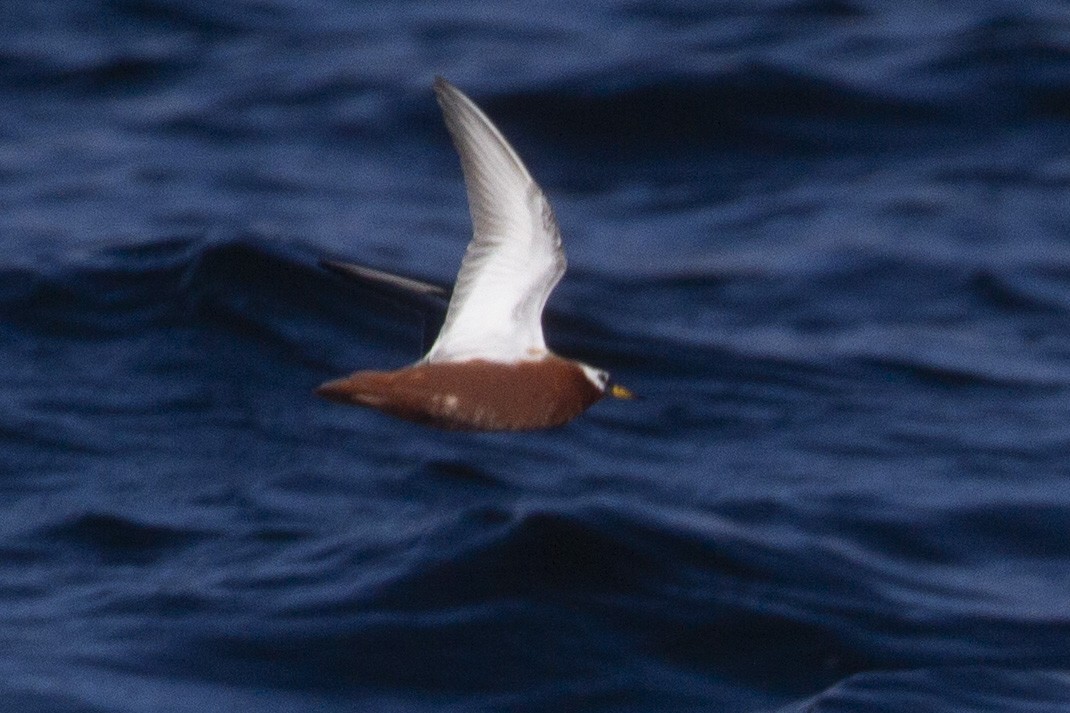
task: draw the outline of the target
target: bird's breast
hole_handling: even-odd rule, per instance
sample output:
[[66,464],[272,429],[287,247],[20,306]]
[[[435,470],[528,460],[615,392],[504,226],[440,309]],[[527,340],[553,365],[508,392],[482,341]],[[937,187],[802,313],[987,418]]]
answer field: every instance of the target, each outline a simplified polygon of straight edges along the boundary
[[602,392],[589,382],[577,364],[552,355],[540,360],[508,364],[479,360],[458,362],[424,363],[390,372],[365,371],[322,385],[316,392],[331,400],[375,408],[402,418],[444,428],[464,430],[529,430],[563,425],[601,398]]

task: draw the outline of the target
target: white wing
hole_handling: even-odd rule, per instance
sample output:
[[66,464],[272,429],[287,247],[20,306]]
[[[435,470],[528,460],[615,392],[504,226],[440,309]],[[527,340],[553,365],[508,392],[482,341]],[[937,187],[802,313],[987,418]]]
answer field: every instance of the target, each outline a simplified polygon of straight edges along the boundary
[[461,159],[474,230],[474,234],[463,259],[442,330],[424,360],[432,362],[455,361],[478,358],[494,361],[512,361],[542,357],[546,350],[540,318],[548,296],[567,268],[558,227],[549,203],[512,148],[486,116],[466,95],[443,79],[436,78],[434,88],[448,128]]

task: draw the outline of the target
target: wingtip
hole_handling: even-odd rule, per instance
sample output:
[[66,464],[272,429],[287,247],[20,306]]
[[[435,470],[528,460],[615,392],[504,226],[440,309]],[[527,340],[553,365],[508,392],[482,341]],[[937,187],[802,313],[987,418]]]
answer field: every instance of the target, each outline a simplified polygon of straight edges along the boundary
[[440,75],[435,77],[433,84],[433,90],[440,105],[448,115],[452,111],[451,107],[468,107],[478,113],[481,112],[467,95],[455,85]]
[[432,86],[436,94],[441,96],[442,94],[456,91],[456,87],[442,76],[437,74],[434,78]]
[[333,273],[347,277],[351,277],[351,270],[347,269],[348,265],[342,262],[324,258],[318,259],[318,265],[320,268]]
[[360,284],[384,287],[398,291],[449,300],[451,289],[438,284],[391,273],[362,265],[321,258],[317,261],[321,268],[338,275],[346,279]]

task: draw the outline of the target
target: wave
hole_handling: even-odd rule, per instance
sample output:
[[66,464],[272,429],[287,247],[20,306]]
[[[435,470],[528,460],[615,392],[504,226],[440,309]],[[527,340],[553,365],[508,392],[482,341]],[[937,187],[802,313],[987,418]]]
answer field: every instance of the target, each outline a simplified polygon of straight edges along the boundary
[[[941,325],[987,320],[994,327],[1007,318],[1033,320],[1036,329],[1061,330],[1070,317],[1070,293],[1064,271],[1050,265],[973,268],[929,261],[919,255],[855,257],[831,269],[818,262],[806,271],[790,265],[788,273],[683,272],[624,278],[579,272],[571,277],[564,309],[552,305],[546,320],[551,342],[569,355],[618,370],[658,374],[667,379],[715,377],[734,372],[738,378],[785,379],[818,387],[863,377],[858,368],[884,370],[938,383],[1002,387],[1070,385],[1070,374],[1058,351],[1037,354],[1026,342],[998,341],[985,334]],[[0,269],[0,304],[8,318],[6,328],[55,339],[166,338],[167,330],[194,329],[224,332],[296,367],[326,373],[341,356],[345,344],[358,344],[371,362],[393,348],[418,356],[425,340],[422,324],[433,317],[337,279],[314,265],[319,256],[309,247],[247,238],[218,241],[175,239],[100,251],[79,262],[38,267],[16,266]],[[914,297],[899,310],[888,311],[907,292]],[[681,312],[676,320],[658,320],[661,310]],[[568,307],[581,294],[583,303]]]
[[[495,117],[530,134],[581,147],[596,145],[606,153],[648,156],[698,149],[749,148],[764,151],[866,150],[915,146],[920,142],[970,141],[1029,119],[1040,122],[1065,118],[1070,51],[1059,32],[1059,13],[1040,4],[1000,14],[982,10],[937,24],[914,43],[888,30],[900,11],[876,11],[859,3],[826,1],[764,3],[761,9],[714,18],[706,7],[630,7],[609,12],[651,30],[632,47],[615,47],[600,61],[590,59],[588,36],[596,30],[581,21],[559,25],[520,20],[507,8],[487,14],[460,14],[447,23],[436,12],[416,10],[400,18],[351,16],[339,9],[337,18],[312,19],[290,0],[237,4],[222,11],[204,3],[180,3],[169,0],[115,0],[110,21],[130,34],[148,34],[153,42],[91,42],[109,28],[74,20],[38,37],[44,49],[11,42],[0,44],[0,83],[22,89],[53,87],[87,96],[155,96],[149,111],[134,111],[145,127],[155,118],[172,131],[257,132],[309,123],[290,113],[328,112],[329,132],[363,132],[384,121],[435,130],[440,122],[426,90],[413,90],[413,73],[449,72],[450,66],[371,67],[369,60],[396,54],[396,33],[448,44],[463,36],[471,44],[500,52],[526,46],[546,57],[507,81],[484,80],[473,92]],[[656,52],[679,22],[690,28],[680,53]],[[267,45],[280,32],[296,55],[242,51]],[[181,107],[166,99],[177,84],[189,89]],[[230,52],[205,52],[205,41],[232,48]],[[822,37],[822,52],[809,51],[815,32]],[[210,89],[196,79],[201,73],[214,77]],[[312,52],[319,62],[303,63],[301,52]],[[266,56],[273,65],[269,74],[258,63]],[[555,57],[574,60],[556,67]]]
[[110,513],[82,513],[37,534],[53,547],[96,557],[104,564],[147,564],[172,554],[177,549],[195,544],[197,540],[213,533],[185,525],[158,523]]
[[[1068,622],[1057,613],[1021,618],[1013,602],[970,601],[959,596],[961,580],[947,560],[921,560],[915,547],[901,551],[901,561],[857,550],[853,532],[839,533],[838,542],[794,531],[800,513],[783,503],[737,502],[719,511],[679,510],[652,503],[642,509],[601,499],[562,505],[510,502],[508,498],[438,516],[400,560],[385,551],[344,554],[345,540],[334,543],[331,556],[298,540],[290,543],[272,566],[261,567],[226,598],[244,600],[254,616],[201,600],[195,621],[160,622],[138,640],[147,660],[173,677],[241,687],[268,680],[276,690],[350,692],[393,690],[420,691],[427,695],[542,696],[542,681],[555,680],[559,695],[582,695],[600,680],[584,670],[644,676],[646,694],[656,700],[715,700],[729,689],[762,687],[790,711],[871,695],[895,702],[919,681],[934,699],[958,700],[982,672],[992,676],[982,696],[1044,701],[1065,688],[1065,680],[1046,672],[1064,658]],[[918,589],[929,592],[926,610],[910,614],[898,598]],[[505,659],[493,654],[503,647],[511,653]],[[944,538],[965,536],[945,529]]]
[[[608,92],[565,86],[502,97],[490,97],[487,110],[510,125],[520,125],[534,133],[581,145],[596,145],[607,151],[642,158],[678,151],[721,148],[760,147],[762,151],[780,151],[842,144],[849,132],[857,137],[859,128],[835,127],[835,121],[852,123],[865,119],[896,126],[906,140],[905,125],[947,118],[945,110],[870,93],[842,82],[806,74],[796,69],[754,63],[704,76],[660,77],[644,85],[633,79],[631,85]],[[804,123],[818,119],[824,128],[811,133]]]
[[1063,710],[1070,697],[1070,679],[1064,671],[1040,671],[1007,667],[995,667],[978,665],[897,671],[869,672],[855,675],[816,696],[779,709],[778,713],[819,713],[823,711],[860,710],[902,711],[967,709],[1024,710],[1039,713],[1056,713]]
[[[1064,6],[1055,0],[945,7],[835,0],[772,0],[760,3],[617,3],[593,12],[533,12],[514,3],[362,5],[340,0],[239,2],[108,0],[101,9],[62,0],[9,4],[0,36],[0,82],[12,108],[1,116],[0,331],[0,483],[6,507],[0,520],[0,696],[9,708],[60,710],[519,710],[915,710],[919,708],[1057,709],[1065,700],[1070,625],[1065,606],[1070,278],[1063,242],[1068,48]],[[532,161],[569,230],[573,270],[552,297],[546,335],[556,350],[606,368],[645,399],[599,404],[569,428],[525,435],[444,433],[314,399],[316,384],[356,368],[401,366],[421,355],[422,315],[315,267],[324,250],[383,268],[429,264],[444,279],[463,247],[452,239],[409,245],[408,234],[464,234],[461,177],[428,85],[439,72],[472,93]],[[530,140],[552,143],[552,151],[526,152]]]

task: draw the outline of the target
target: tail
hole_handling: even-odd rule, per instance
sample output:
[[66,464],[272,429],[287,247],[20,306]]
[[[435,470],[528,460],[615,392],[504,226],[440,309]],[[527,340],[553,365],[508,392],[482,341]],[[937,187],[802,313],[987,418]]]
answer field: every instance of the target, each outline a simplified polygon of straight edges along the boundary
[[375,407],[381,405],[385,400],[380,390],[374,387],[374,372],[359,372],[346,377],[325,382],[313,391],[316,395],[333,402],[349,405],[358,405]]

